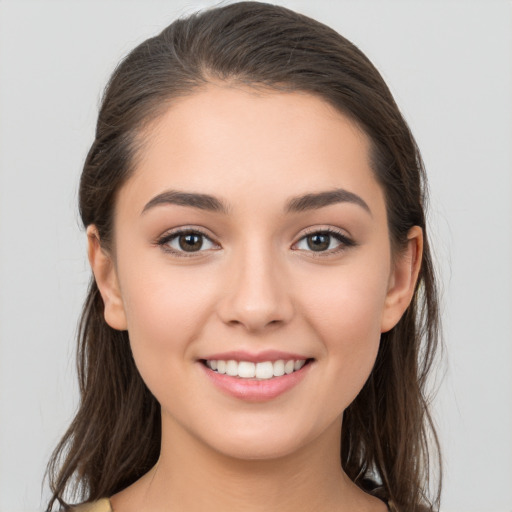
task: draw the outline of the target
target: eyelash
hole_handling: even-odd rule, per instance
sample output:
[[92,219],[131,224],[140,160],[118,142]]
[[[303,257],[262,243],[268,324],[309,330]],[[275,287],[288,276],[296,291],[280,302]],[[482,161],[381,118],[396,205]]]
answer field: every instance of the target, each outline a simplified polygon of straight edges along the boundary
[[188,228],[184,229],[180,229],[167,233],[157,240],[156,244],[161,247],[163,251],[171,254],[178,257],[192,257],[197,256],[198,253],[205,252],[200,250],[187,252],[187,251],[172,249],[168,244],[175,239],[177,239],[182,236],[191,235],[198,235],[205,239],[209,240],[213,245],[217,245],[211,238],[211,237],[198,228]]
[[[310,250],[305,252],[310,253],[310,256],[317,258],[326,257],[337,254],[357,245],[355,241],[339,231],[332,228],[327,228],[323,229],[311,229],[311,231],[305,233],[293,246],[313,235],[327,235],[333,238],[339,242],[339,246],[335,248],[324,251],[316,251]],[[295,250],[301,250],[300,248]]]
[[[349,248],[357,245],[353,240],[340,232],[331,228],[313,229],[302,236],[298,241],[293,244],[295,246],[312,235],[326,235],[333,238],[338,241],[340,245],[336,248],[324,251],[319,251],[299,249],[294,249],[300,251],[309,252],[312,257],[327,257],[331,255],[337,254]],[[195,257],[205,250],[192,251],[188,252],[183,250],[178,250],[171,248],[168,244],[172,241],[186,235],[198,235],[208,240],[210,243],[219,247],[219,245],[211,239],[211,237],[198,228],[189,228],[185,229],[180,229],[167,233],[156,241],[156,245],[160,246],[164,251],[178,257]]]

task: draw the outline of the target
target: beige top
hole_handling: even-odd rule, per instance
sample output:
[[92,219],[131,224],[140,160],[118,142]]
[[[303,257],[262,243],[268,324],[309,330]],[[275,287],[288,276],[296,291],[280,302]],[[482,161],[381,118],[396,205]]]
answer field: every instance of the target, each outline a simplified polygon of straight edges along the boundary
[[105,498],[98,501],[83,504],[71,507],[71,512],[113,512],[110,502],[108,498]]
[[[110,502],[108,498],[105,498],[98,501],[84,504],[76,506],[72,508],[72,512],[113,512]],[[388,505],[390,512],[393,512],[395,509],[392,505]]]

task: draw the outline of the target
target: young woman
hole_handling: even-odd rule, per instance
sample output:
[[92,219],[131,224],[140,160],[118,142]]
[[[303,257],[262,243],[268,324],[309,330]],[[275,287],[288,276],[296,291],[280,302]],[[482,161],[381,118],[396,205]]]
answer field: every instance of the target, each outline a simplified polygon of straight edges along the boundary
[[81,401],[76,417],[53,456],[48,470],[53,494],[47,510],[70,499],[89,502],[72,510],[129,512],[268,511],[366,512],[438,510],[440,494],[429,491],[429,433],[436,460],[439,452],[423,389],[439,340],[436,290],[425,222],[425,177],[419,150],[380,74],[356,47],[328,27],[284,8],[249,1],[209,10],[176,22],[132,51],[117,68],[108,85],[98,119],[96,136],[85,163],[80,186],[80,211],[88,236],[89,258],[94,275],[84,309],[79,337],[78,361]]

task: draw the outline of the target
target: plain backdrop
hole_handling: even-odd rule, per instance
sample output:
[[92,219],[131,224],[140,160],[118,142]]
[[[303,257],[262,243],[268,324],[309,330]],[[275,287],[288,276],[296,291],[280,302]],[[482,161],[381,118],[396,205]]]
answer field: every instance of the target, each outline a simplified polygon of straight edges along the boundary
[[[413,130],[423,154],[430,179],[432,234],[443,285],[443,313],[446,345],[445,362],[438,372],[438,382],[444,374],[434,409],[446,461],[442,512],[512,512],[512,501],[512,2],[503,0],[457,1],[307,1],[277,1],[327,23],[357,44],[381,70]],[[41,510],[48,493],[40,488],[46,461],[72,417],[77,401],[74,364],[75,328],[89,275],[85,254],[85,238],[76,213],[77,181],[93,132],[101,92],[117,61],[139,42],[160,30],[177,16],[189,13],[214,2],[176,1],[100,1],[0,0],[0,512],[29,512]]]

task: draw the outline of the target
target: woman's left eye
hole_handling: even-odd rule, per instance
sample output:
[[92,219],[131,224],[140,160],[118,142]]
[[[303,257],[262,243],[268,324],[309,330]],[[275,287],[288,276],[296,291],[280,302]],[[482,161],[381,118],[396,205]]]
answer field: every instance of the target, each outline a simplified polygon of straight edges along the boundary
[[344,235],[340,233],[333,231],[324,230],[311,233],[301,238],[295,245],[296,249],[304,251],[310,251],[319,253],[324,252],[336,252],[345,248],[355,245],[353,241]]
[[166,235],[158,241],[158,245],[162,246],[167,251],[184,255],[184,253],[195,253],[217,248],[218,246],[211,239],[201,232],[195,231],[182,231],[180,232],[176,232]]

